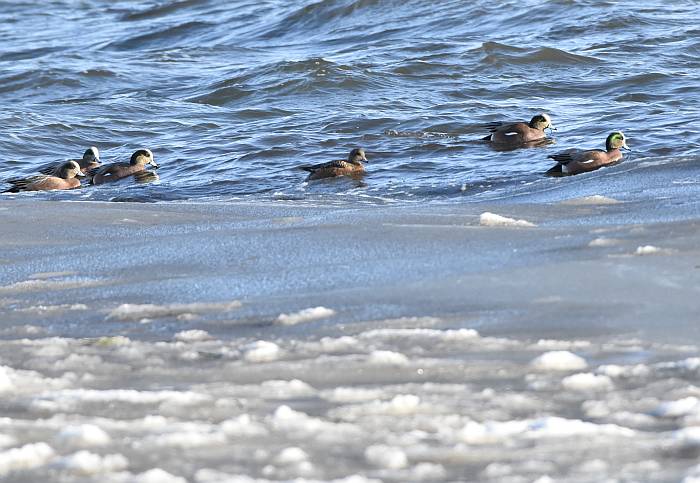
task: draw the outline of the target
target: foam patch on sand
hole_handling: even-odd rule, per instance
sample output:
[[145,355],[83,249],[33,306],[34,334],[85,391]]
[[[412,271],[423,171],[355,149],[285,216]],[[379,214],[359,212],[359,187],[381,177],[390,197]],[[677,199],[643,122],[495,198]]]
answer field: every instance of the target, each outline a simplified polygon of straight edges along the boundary
[[123,304],[112,310],[108,314],[106,318],[108,320],[128,321],[185,316],[216,312],[227,312],[241,307],[240,301],[230,301],[232,302],[209,303],[171,304],[164,305],[144,304]]
[[485,212],[480,215],[479,222],[481,226],[502,227],[535,227],[537,224],[521,219],[515,219],[488,212]]
[[319,306],[317,307],[309,308],[301,310],[301,311],[289,314],[280,314],[277,319],[277,323],[284,325],[295,325],[300,323],[323,319],[335,315],[335,311],[325,307]]
[[539,370],[558,371],[563,371],[580,370],[587,367],[586,361],[581,357],[568,351],[551,351],[540,355],[531,362],[531,366]]

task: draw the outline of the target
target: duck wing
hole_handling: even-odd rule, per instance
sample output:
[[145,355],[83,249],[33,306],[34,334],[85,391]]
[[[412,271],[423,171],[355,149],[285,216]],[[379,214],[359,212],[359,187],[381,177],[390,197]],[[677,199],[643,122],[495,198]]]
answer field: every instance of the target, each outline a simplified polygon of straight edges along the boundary
[[338,160],[312,165],[304,166],[300,166],[299,169],[313,173],[317,171],[325,169],[340,168],[344,168],[347,162],[343,160]]
[[36,185],[36,184],[46,180],[52,178],[51,176],[43,175],[39,175],[26,178],[15,178],[7,180],[6,182],[12,186],[4,192],[15,193],[22,191],[26,191],[30,185]]

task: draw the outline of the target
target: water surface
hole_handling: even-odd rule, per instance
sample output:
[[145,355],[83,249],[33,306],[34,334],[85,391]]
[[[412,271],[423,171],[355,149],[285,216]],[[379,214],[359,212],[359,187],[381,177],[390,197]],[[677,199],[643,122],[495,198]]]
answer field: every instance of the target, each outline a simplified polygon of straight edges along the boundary
[[[107,200],[293,199],[339,203],[447,200],[468,201],[480,193],[503,195],[522,183],[548,190],[556,181],[541,177],[551,163],[546,154],[568,147],[602,147],[609,131],[623,129],[635,151],[626,163],[632,166],[648,159],[673,164],[682,156],[698,160],[700,134],[692,127],[698,118],[699,4],[691,2],[593,2],[584,1],[444,2],[345,0],[308,2],[240,1],[111,2],[94,0],[81,2],[3,2],[0,11],[0,99],[3,103],[0,178],[31,173],[42,164],[80,155],[88,145],[98,145],[105,161],[124,160],[138,147],[151,147],[162,167],[158,184],[134,187],[131,183],[40,197]],[[484,135],[483,122],[528,119],[539,110],[549,112],[559,127],[554,146],[500,153],[477,140]],[[342,158],[357,144],[367,149],[371,162],[363,184],[342,180],[306,185],[297,165]]]

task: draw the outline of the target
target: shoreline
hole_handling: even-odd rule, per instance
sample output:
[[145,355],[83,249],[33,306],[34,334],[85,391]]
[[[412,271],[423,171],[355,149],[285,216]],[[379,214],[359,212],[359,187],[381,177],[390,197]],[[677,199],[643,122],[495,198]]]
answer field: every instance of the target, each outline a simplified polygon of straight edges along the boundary
[[[632,205],[594,197],[553,204],[521,205],[463,204],[358,208],[298,206],[266,203],[206,204],[73,203],[24,201],[0,202],[0,221],[14,228],[0,236],[4,249],[1,295],[31,302],[40,292],[21,287],[41,273],[68,272],[43,295],[45,303],[83,303],[86,295],[110,308],[123,303],[163,304],[247,300],[246,316],[264,318],[317,305],[343,305],[347,322],[408,315],[465,315],[474,311],[515,311],[537,314],[537,300],[551,300],[549,310],[566,312],[567,303],[588,306],[591,313],[609,313],[609,327],[656,331],[651,322],[644,322],[645,310],[657,317],[670,302],[682,321],[692,322],[700,270],[696,268],[698,218],[680,222],[618,223]],[[480,226],[478,217],[486,211],[535,223],[534,227]],[[60,283],[77,281],[78,288],[63,288]],[[571,315],[577,323],[585,323],[583,316]],[[634,326],[634,314],[640,318],[639,328]],[[84,318],[98,323],[100,316]],[[628,310],[613,310],[616,304]]]
[[326,481],[362,483],[413,481],[499,481],[505,474],[526,482],[547,476],[570,481],[601,481],[612,478],[675,480],[694,474],[687,455],[696,453],[698,344],[700,219],[659,223],[629,222],[631,205],[594,197],[561,204],[488,204],[347,208],[259,204],[191,205],[0,202],[0,220],[14,229],[2,232],[0,296],[0,425],[5,462],[0,474],[12,481],[69,481],[77,474],[92,482],[159,481],[210,483],[216,481]]

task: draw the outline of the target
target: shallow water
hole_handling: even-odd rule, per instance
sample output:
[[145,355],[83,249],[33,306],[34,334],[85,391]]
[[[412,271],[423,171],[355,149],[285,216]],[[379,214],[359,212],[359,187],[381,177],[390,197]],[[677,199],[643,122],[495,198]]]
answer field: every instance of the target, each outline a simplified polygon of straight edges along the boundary
[[[71,193],[41,194],[41,198],[114,200],[293,199],[338,203],[443,200],[467,201],[480,192],[506,197],[512,188],[528,181],[547,187],[555,182],[540,176],[551,164],[546,155],[568,147],[603,147],[605,136],[614,129],[624,129],[634,150],[625,165],[660,159],[672,165],[680,158],[699,159],[700,133],[692,127],[698,118],[699,5],[694,2],[605,2],[571,1],[543,2],[401,2],[365,0],[302,2],[255,1],[225,2],[186,0],[171,2],[48,2],[39,7],[32,2],[3,2],[0,11],[0,99],[3,103],[0,178],[32,173],[42,164],[79,156],[88,145],[98,145],[105,161],[125,160],[138,147],[150,147],[161,165],[158,183],[90,188]],[[496,120],[527,119],[540,110],[549,112],[558,128],[553,146],[513,152],[497,152],[477,140],[485,134],[481,124]],[[368,149],[370,174],[360,183],[343,180],[306,185],[298,165],[344,157],[357,144]]]

